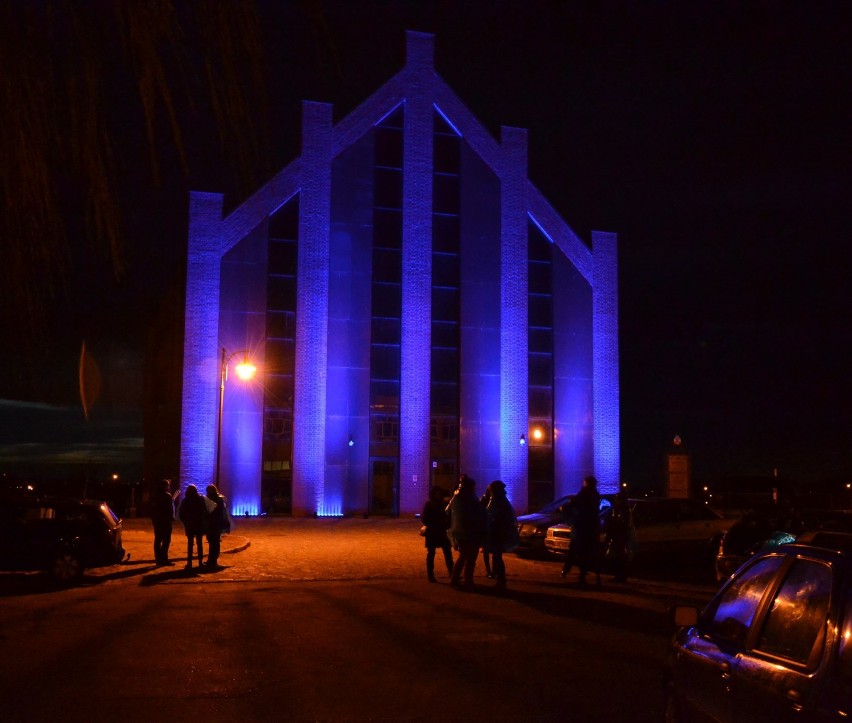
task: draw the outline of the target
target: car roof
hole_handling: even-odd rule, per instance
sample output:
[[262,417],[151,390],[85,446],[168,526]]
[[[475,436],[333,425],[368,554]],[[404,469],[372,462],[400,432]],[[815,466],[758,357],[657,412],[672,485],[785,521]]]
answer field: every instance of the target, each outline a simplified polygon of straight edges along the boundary
[[7,503],[22,504],[20,503],[60,506],[73,506],[100,507],[105,501],[66,496],[42,494],[22,494],[18,492],[10,494],[0,492],[0,503]]
[[838,551],[847,555],[852,554],[852,533],[837,531],[823,530],[805,532],[797,538],[796,542],[789,546],[794,547],[818,548]]

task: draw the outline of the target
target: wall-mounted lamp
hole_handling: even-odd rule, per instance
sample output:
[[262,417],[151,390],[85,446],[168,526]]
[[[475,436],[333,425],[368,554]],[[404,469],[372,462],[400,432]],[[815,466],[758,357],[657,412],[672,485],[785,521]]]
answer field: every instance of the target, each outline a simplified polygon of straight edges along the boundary
[[526,439],[525,434],[521,434],[519,439],[519,443],[522,447],[523,446],[526,444]]
[[349,448],[354,446],[354,440],[352,435],[350,433],[348,443]]

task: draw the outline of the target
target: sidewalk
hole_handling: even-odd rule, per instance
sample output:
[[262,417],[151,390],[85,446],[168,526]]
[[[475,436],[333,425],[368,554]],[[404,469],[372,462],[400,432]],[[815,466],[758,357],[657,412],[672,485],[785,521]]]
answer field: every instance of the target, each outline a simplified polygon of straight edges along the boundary
[[[153,527],[150,519],[139,517],[122,519],[122,544],[129,558],[125,557],[125,562],[155,564],[153,545]],[[186,560],[186,539],[182,525],[175,521],[169,553],[170,561],[178,562]],[[234,554],[248,548],[252,542],[248,537],[237,534],[227,534],[222,536],[221,550],[220,554]],[[204,544],[205,556],[207,547],[206,540]]]

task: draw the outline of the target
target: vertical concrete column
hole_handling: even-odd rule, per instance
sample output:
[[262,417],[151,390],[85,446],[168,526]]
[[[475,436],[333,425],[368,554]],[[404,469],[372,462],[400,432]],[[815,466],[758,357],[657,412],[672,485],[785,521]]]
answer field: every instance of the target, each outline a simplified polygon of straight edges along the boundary
[[527,506],[528,488],[527,466],[528,460],[527,446],[519,444],[520,434],[528,435],[528,266],[527,209],[525,193],[527,174],[527,133],[525,129],[502,127],[500,172],[501,190],[501,331],[500,349],[501,369],[500,387],[501,429],[500,439],[501,477],[515,506],[523,509]]
[[218,339],[220,280],[220,265],[222,254],[221,226],[223,203],[223,194],[192,192],[190,196],[185,318],[184,355],[180,457],[180,484],[182,488],[191,483],[203,488],[213,481],[215,470],[215,455],[219,376]]
[[409,79],[405,108],[403,166],[402,259],[402,298],[400,380],[400,447],[399,514],[411,514],[420,510],[427,494],[430,468],[431,303],[431,284],[433,153],[433,113],[432,100],[434,39],[431,35],[409,32],[407,36],[408,48],[407,70]]
[[324,514],[325,440],[329,267],[332,134],[332,105],[307,101],[303,105],[303,119],[301,167],[302,180],[300,192],[296,314],[292,508],[295,514]]
[[618,283],[617,234],[592,231],[593,260],[593,297],[592,301],[593,327],[593,392],[594,414],[594,459],[595,472],[602,492],[616,492],[620,481],[620,409],[618,318]]

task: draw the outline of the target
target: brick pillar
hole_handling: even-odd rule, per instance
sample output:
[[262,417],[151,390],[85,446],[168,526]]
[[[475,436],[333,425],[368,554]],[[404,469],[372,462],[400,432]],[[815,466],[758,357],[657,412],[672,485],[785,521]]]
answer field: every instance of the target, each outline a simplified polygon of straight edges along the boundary
[[329,265],[330,214],[332,142],[332,105],[305,101],[303,105],[303,121],[301,167],[302,180],[300,193],[296,315],[292,509],[294,514],[323,514],[325,471],[325,438]]
[[500,405],[501,409],[500,458],[501,477],[507,488],[507,493],[516,507],[525,509],[527,504],[527,446],[519,444],[520,434],[528,435],[528,269],[527,208],[525,194],[527,170],[527,133],[525,129],[502,127],[500,172],[501,192],[501,282]]
[[218,343],[220,271],[222,252],[221,226],[223,203],[223,194],[192,192],[190,196],[187,266],[180,462],[180,484],[182,489],[192,482],[202,490],[214,480],[219,378]]
[[602,492],[616,492],[621,481],[620,462],[619,359],[618,328],[618,285],[617,234],[592,231],[593,259],[593,381],[594,425],[594,459],[595,473]]
[[420,510],[427,495],[430,476],[431,294],[432,178],[433,146],[433,115],[432,98],[434,39],[431,35],[409,32],[407,36],[408,50],[407,70],[410,78],[405,106],[403,173],[402,306],[401,328],[399,510],[400,515],[413,514]]

